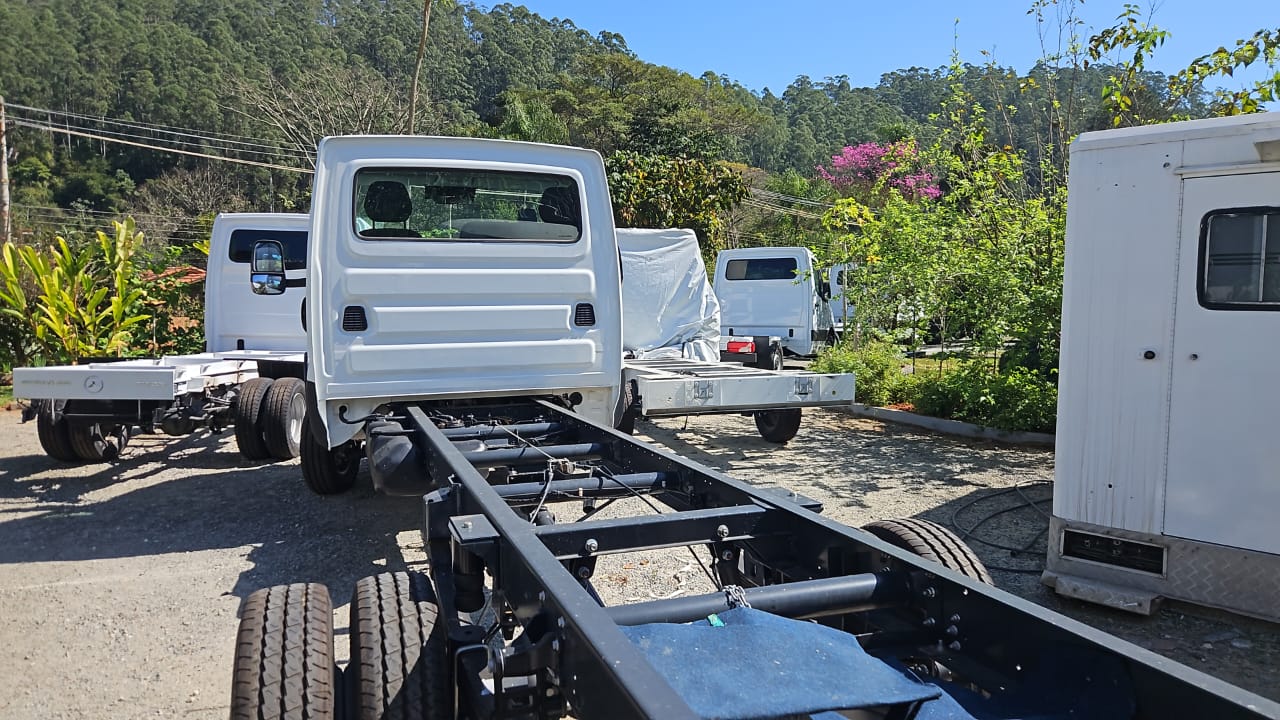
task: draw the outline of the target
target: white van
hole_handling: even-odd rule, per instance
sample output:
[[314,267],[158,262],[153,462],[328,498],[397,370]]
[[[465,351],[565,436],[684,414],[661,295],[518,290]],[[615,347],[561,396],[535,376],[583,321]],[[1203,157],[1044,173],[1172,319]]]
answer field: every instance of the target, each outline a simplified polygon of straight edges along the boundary
[[823,271],[817,267],[813,253],[804,247],[768,247],[724,250],[717,255],[714,286],[721,308],[721,327],[724,335],[736,337],[777,336],[786,354],[808,357],[815,355],[837,339],[831,304],[831,288]]

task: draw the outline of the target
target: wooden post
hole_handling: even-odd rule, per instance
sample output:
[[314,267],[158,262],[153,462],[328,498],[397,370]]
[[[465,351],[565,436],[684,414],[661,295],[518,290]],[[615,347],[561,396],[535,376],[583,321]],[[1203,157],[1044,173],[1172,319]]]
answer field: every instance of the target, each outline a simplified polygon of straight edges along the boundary
[[11,207],[8,168],[8,154],[4,97],[0,95],[0,231],[5,242],[11,241],[12,237]]

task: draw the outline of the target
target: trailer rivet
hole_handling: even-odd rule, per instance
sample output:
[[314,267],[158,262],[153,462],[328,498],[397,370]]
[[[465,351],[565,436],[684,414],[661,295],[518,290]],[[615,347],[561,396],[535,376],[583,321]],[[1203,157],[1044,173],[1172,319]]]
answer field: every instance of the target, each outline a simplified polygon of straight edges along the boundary
[[461,529],[466,530],[467,530],[471,529],[472,523],[469,521],[465,521],[461,523]]
[[581,579],[589,579],[592,574],[590,568],[584,565],[579,567],[577,571],[577,576]]
[[593,538],[586,540],[584,547],[587,553],[594,553],[597,551],[599,546],[597,540]]
[[959,635],[959,631],[956,625],[949,625],[945,631],[946,635],[954,637]]
[[559,652],[560,646],[559,640],[553,640],[551,647],[553,652]]
[[734,558],[734,551],[729,549],[725,549],[721,554],[721,559],[725,561],[732,561]]
[[954,641],[948,645],[948,648],[953,651],[960,651],[962,646],[960,642]]
[[565,618],[561,617],[557,619],[557,626],[562,629],[566,626]]
[[546,697],[554,697],[555,693],[555,687],[548,687],[545,692]]
[[729,530],[726,525],[719,525],[716,529],[716,535],[721,539],[726,539],[729,535]]
[[926,587],[922,592],[923,597],[928,598],[932,598],[936,596],[936,589],[932,587]]
[[949,622],[954,624],[960,622],[961,618],[959,614],[954,614],[949,618]]
[[539,591],[538,596],[538,600],[540,604],[545,603],[546,595],[545,591]]
[[930,616],[923,621],[923,627],[930,628],[936,625],[936,620]]

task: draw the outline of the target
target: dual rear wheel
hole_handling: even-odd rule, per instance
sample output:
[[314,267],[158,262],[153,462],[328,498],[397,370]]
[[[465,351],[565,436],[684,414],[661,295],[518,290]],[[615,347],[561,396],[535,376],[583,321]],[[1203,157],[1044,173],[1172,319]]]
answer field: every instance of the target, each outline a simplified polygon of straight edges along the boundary
[[444,626],[437,623],[437,606],[429,578],[421,573],[399,572],[363,578],[357,583],[351,604],[349,631],[352,657],[344,673],[334,663],[332,606],[327,588],[318,584],[295,584],[256,591],[244,603],[237,640],[231,708],[232,720],[332,720],[341,716],[354,720],[440,720],[453,717],[452,683]]
[[235,402],[234,413],[235,434],[239,450],[246,459],[255,460],[273,459],[288,460],[299,456],[303,441],[303,424],[306,412],[305,384],[301,379],[289,377],[276,379],[259,377],[247,381],[241,385]]

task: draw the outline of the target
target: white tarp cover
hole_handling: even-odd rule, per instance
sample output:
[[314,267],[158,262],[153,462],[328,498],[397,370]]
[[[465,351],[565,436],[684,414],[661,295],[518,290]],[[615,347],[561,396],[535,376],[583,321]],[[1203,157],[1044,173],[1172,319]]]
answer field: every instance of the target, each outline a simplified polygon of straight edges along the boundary
[[616,233],[622,261],[623,345],[625,351],[639,359],[666,358],[682,358],[714,362],[719,360],[720,316],[719,305],[707,276],[695,233],[686,229],[642,229],[618,228]]

